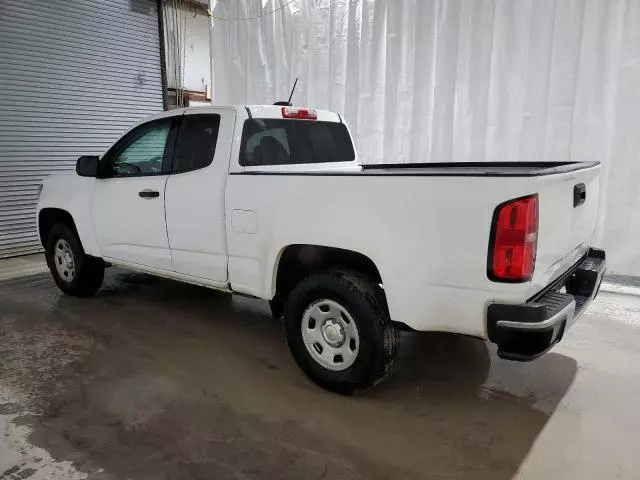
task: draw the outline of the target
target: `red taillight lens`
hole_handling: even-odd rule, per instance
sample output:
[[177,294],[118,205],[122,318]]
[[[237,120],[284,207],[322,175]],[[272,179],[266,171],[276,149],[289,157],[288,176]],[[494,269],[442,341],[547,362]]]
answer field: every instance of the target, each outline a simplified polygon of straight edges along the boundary
[[290,107],[282,107],[282,117],[290,119],[296,119],[317,120],[317,112],[314,110],[302,108]]
[[509,282],[524,282],[530,280],[533,275],[536,257],[538,221],[538,198],[536,194],[505,203],[498,207],[494,215],[489,256],[488,274],[491,280]]

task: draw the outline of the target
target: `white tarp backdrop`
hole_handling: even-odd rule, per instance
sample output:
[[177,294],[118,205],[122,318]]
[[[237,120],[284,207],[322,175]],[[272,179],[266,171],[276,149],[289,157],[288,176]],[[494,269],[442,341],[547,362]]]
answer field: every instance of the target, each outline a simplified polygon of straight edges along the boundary
[[213,17],[214,103],[269,103],[285,99],[296,77],[300,78],[293,103],[343,112],[351,127],[362,163],[473,161],[601,161],[605,167],[598,238],[608,250],[610,267],[614,273],[640,275],[640,40],[640,0],[293,0],[218,0]]

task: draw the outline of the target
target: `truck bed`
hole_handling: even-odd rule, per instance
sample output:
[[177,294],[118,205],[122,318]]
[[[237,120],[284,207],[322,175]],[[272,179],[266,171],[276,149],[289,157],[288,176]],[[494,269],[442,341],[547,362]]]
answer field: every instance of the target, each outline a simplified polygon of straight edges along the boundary
[[[487,299],[504,303],[522,303],[537,293],[581,259],[588,250],[595,226],[599,193],[599,166],[597,162],[555,163],[466,163],[357,166],[351,170],[314,170],[301,163],[294,171],[272,165],[230,173],[227,185],[228,219],[236,212],[251,211],[255,219],[257,234],[246,235],[234,227],[229,229],[229,272],[234,290],[268,299],[271,283],[260,283],[264,271],[270,271],[280,254],[279,245],[323,245],[362,253],[374,262],[382,278],[392,318],[417,330],[449,331],[484,337],[485,333],[485,315]],[[488,252],[494,211],[504,202],[537,193],[539,200],[539,220],[536,264],[532,281],[518,284],[497,283],[490,280],[487,273]],[[263,258],[268,250],[266,265],[246,258]],[[577,187],[581,187],[587,195],[576,199]]]

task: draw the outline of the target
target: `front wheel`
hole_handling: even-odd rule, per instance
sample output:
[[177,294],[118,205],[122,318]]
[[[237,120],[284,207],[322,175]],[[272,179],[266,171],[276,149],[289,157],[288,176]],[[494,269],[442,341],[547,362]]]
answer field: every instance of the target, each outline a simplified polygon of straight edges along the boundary
[[383,293],[380,287],[366,277],[354,272],[336,270],[312,275],[300,282],[294,289],[288,299],[284,316],[288,344],[296,362],[308,377],[323,388],[342,394],[349,394],[369,388],[381,381],[390,371],[398,351],[399,338],[386,310]]
[[86,255],[76,234],[63,224],[57,224],[52,227],[47,237],[46,246],[46,258],[49,269],[58,287],[66,294],[78,297],[92,296],[102,285],[104,273],[104,266],[100,260]]

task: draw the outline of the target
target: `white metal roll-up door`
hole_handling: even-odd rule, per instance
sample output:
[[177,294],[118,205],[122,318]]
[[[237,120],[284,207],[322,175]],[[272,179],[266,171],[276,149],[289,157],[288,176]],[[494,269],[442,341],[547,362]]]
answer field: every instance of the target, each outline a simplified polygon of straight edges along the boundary
[[101,154],[126,129],[143,117],[163,109],[163,90],[158,10],[157,0],[0,0],[0,258],[37,251],[41,248],[36,230],[35,209],[39,184],[47,174],[73,169],[78,155]]

